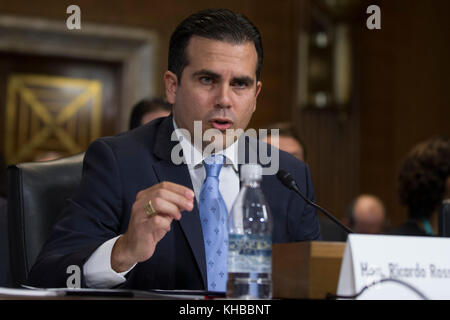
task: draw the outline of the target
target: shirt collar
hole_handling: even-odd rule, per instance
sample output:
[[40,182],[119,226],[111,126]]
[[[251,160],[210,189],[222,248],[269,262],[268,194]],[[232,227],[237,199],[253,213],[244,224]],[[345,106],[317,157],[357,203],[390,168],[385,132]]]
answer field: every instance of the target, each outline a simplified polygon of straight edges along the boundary
[[[172,121],[175,131],[178,141],[179,141],[183,151],[183,156],[187,164],[191,166],[196,167],[203,164],[203,161],[206,157],[203,156],[202,151],[195,147],[191,142],[189,138],[184,134],[183,130],[178,130],[177,131],[178,127],[173,117]],[[234,143],[224,150],[217,151],[216,154],[220,154],[225,156],[225,164],[227,165],[231,164],[236,172],[238,172],[237,150],[238,146],[238,139]]]

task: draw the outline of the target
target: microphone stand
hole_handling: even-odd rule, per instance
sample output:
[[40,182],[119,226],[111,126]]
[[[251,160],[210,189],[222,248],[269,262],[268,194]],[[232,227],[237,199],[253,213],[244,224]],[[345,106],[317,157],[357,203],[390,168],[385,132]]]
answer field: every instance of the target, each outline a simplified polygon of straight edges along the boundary
[[338,220],[331,214],[323,208],[313,202],[305,197],[300,191],[297,186],[298,185],[293,185],[292,188],[302,199],[315,208],[319,210],[324,214],[336,224],[349,234],[354,232],[343,224]]
[[304,196],[300,191],[295,180],[292,178],[291,174],[284,170],[280,169],[276,175],[280,182],[284,185],[289,189],[293,190],[306,202],[310,205],[319,210],[324,214],[331,220],[345,231],[347,234],[354,233],[354,232],[343,224],[327,211]]

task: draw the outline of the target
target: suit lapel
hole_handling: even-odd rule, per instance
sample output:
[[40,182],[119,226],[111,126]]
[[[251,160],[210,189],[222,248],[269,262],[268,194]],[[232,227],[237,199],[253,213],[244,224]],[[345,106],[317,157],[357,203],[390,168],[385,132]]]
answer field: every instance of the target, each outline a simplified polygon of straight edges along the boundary
[[[174,129],[171,115],[162,122],[158,131],[154,146],[154,154],[161,160],[153,164],[153,169],[159,181],[168,181],[185,186],[193,190],[191,178],[187,166],[183,164],[179,165],[175,165],[171,160],[171,153],[173,149],[178,143],[177,141],[171,141],[171,136]],[[202,276],[204,287],[206,287],[206,262],[204,244],[201,223],[198,210],[197,201],[194,201],[194,207],[191,212],[183,211],[181,220],[179,222],[182,230],[190,246]]]

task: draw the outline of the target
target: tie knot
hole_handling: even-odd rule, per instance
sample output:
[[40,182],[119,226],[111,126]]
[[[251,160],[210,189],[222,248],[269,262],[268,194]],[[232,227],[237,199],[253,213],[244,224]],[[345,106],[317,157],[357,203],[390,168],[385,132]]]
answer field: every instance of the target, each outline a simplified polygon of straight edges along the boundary
[[207,158],[204,160],[204,164],[206,172],[206,177],[218,177],[221,169],[224,163],[224,156],[222,155],[211,155],[211,156]]

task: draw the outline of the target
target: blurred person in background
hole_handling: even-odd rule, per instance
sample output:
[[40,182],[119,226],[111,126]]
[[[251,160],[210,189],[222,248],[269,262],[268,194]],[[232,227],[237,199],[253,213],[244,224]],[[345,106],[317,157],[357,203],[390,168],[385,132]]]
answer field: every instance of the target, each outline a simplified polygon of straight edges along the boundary
[[160,117],[165,117],[169,115],[171,111],[172,106],[165,99],[159,98],[155,98],[150,100],[146,99],[141,101],[134,106],[130,117],[129,128],[130,130],[140,126]]
[[361,194],[352,203],[349,208],[345,224],[356,233],[371,234],[380,234],[385,232],[386,216],[385,207],[383,203],[378,197],[368,194]]
[[437,235],[438,229],[438,211],[444,199],[450,198],[450,139],[445,137],[434,137],[415,146],[411,151],[403,163],[398,176],[399,186],[398,190],[400,201],[403,205],[407,206],[408,212],[408,218],[406,222],[391,231],[390,234],[403,235],[428,236]]
[[306,156],[305,148],[303,143],[299,137],[290,123],[284,122],[276,123],[270,125],[267,129],[269,129],[267,137],[264,141],[271,144],[271,138],[270,134],[272,129],[279,129],[279,144],[278,149],[282,150],[291,154],[301,161],[305,162]]

